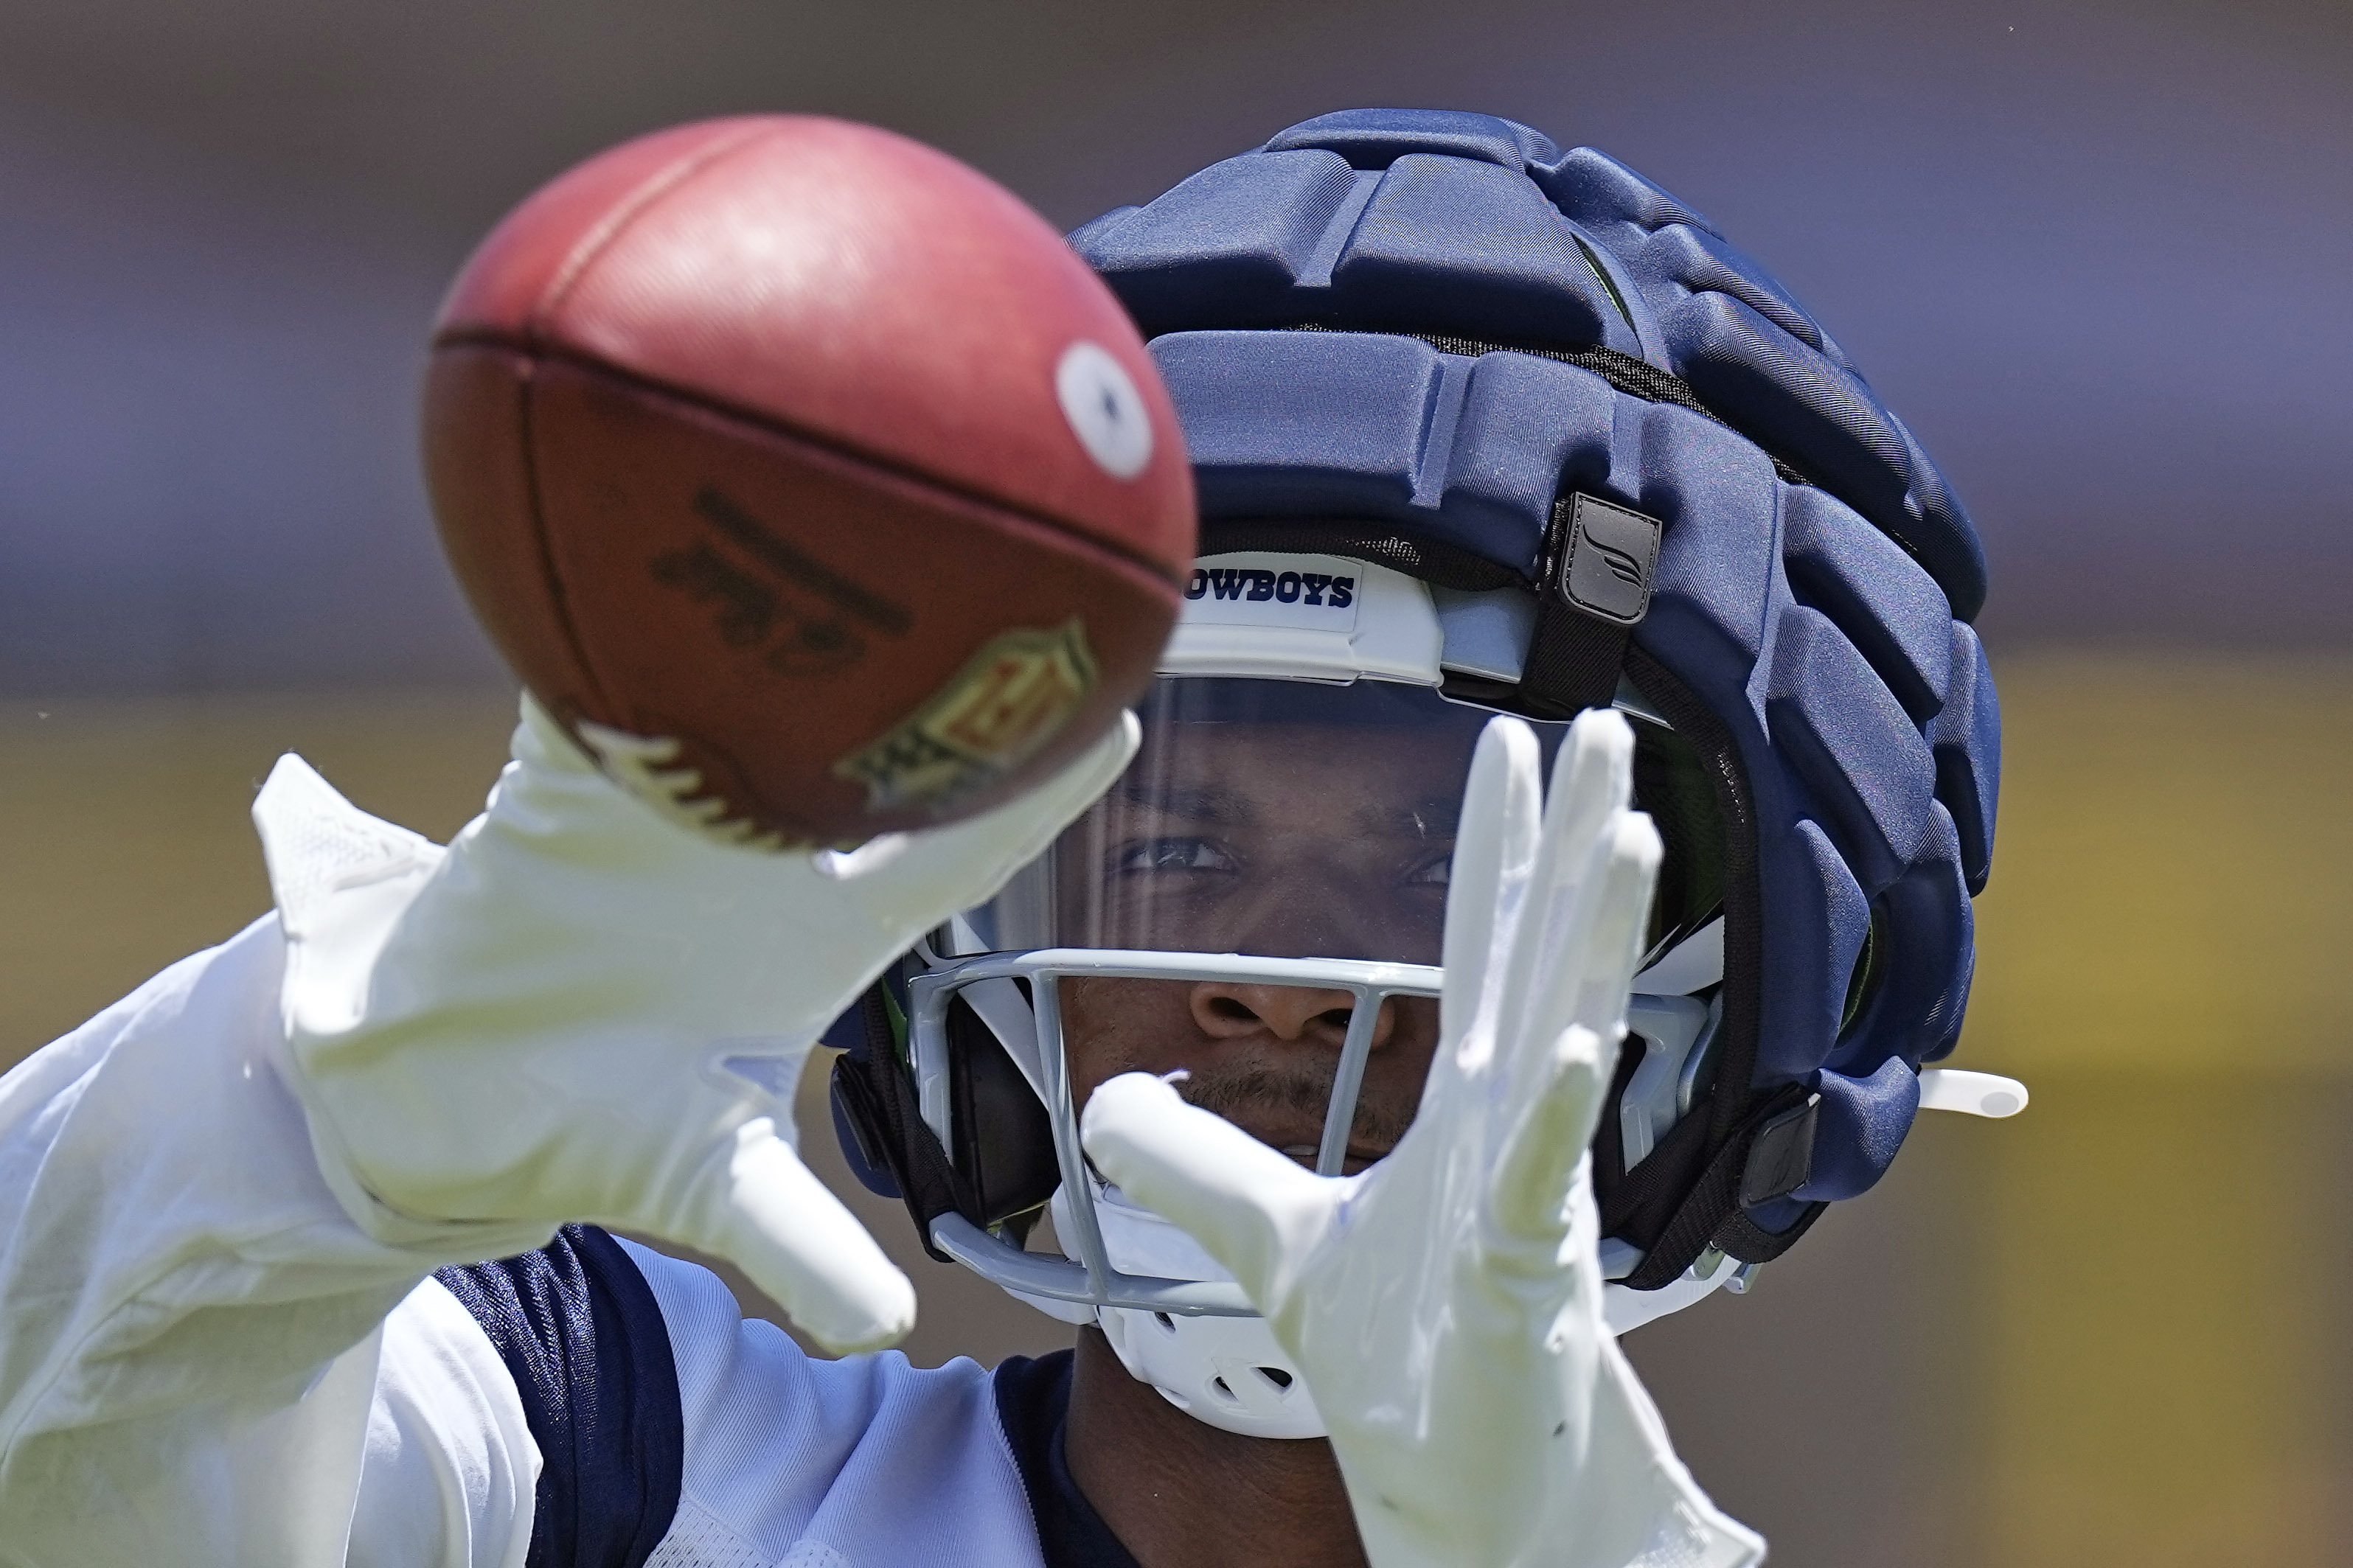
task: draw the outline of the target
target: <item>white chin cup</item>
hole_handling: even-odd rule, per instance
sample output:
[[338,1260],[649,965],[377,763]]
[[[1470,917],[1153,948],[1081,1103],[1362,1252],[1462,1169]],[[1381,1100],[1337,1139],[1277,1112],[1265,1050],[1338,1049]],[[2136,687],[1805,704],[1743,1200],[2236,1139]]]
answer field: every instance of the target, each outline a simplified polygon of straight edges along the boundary
[[[1326,1427],[1297,1368],[1259,1316],[1182,1316],[1126,1308],[1099,1307],[1093,1314],[1123,1364],[1134,1378],[1155,1388],[1169,1403],[1213,1427],[1248,1436],[1296,1439],[1325,1436]],[[1188,1234],[1150,1211],[1125,1203],[1115,1187],[1097,1186],[1095,1212],[1110,1263],[1123,1272],[1185,1280],[1224,1281],[1232,1279]],[[1051,1205],[1058,1237],[1073,1235],[1063,1188],[1056,1191]]]

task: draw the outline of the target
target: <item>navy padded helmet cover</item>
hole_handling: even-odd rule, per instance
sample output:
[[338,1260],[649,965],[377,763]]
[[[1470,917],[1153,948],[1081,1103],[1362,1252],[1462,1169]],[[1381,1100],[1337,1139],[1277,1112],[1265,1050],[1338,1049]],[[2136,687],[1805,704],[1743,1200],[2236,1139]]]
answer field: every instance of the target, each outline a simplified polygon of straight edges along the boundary
[[[1999,710],[1983,651],[1968,624],[1986,593],[1985,559],[1965,512],[1926,456],[1789,292],[1686,207],[1613,160],[1490,116],[1421,110],[1356,110],[1317,118],[1191,177],[1147,205],[1113,211],[1071,237],[1150,335],[1196,462],[1204,520],[1369,519],[1534,579],[1556,498],[1577,490],[1635,508],[1666,525],[1653,600],[1633,637],[1730,731],[1755,796],[1764,945],[1755,1090],[1799,1085],[1821,1098],[1810,1178],[1778,1212],[1861,1193],[1883,1173],[1917,1108],[1916,1068],[1956,1046],[1973,964],[1971,900],[1989,871],[1999,770]],[[1695,393],[1706,414],[1621,392],[1596,370],[1540,353],[1599,349],[1672,373]],[[1851,977],[1876,921],[1881,976],[1862,1014],[1841,1027]]]

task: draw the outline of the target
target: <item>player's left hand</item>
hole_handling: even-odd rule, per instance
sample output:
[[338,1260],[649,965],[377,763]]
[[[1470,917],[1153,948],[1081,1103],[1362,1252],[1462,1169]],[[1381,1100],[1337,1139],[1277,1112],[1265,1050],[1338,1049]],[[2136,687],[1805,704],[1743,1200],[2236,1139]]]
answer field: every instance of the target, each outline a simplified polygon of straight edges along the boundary
[[698,835],[621,789],[528,697],[512,756],[487,808],[447,849],[356,811],[298,759],[283,760],[256,804],[286,939],[283,1076],[306,1110],[322,1174],[363,1232],[432,1265],[527,1251],[568,1220],[618,1226],[730,1259],[821,1342],[840,1350],[875,1349],[902,1336],[913,1321],[913,1289],[849,1212],[797,1159],[790,1107],[803,1062],[822,1028],[923,931],[993,892],[1117,777],[1136,747],[1136,722],[1127,717],[1056,777],[986,814],[919,833],[877,838],[854,852],[761,852]]
[[1542,803],[1538,746],[1526,724],[1499,717],[1482,737],[1466,790],[1446,921],[1440,1044],[1415,1123],[1388,1156],[1357,1177],[1320,1178],[1145,1074],[1118,1077],[1094,1093],[1082,1118],[1087,1152],[1128,1194],[1192,1233],[1238,1279],[1303,1372],[1328,1428],[1375,1568],[1443,1564],[1735,1567],[1762,1559],[1762,1540],[1714,1508],[1674,1456],[1659,1416],[1606,1327],[1587,1147],[1607,1091],[1662,849],[1651,820],[1630,809],[1632,732],[1618,714],[1597,710],[1575,721]]

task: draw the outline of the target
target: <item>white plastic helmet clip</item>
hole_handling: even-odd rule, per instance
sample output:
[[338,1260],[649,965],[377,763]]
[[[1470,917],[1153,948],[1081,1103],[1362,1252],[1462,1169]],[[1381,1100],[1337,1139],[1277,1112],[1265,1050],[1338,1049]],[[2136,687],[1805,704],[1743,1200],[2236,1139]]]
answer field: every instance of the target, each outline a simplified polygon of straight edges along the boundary
[[2020,1080],[1995,1074],[1948,1068],[1930,1068],[1920,1071],[1920,1110],[1957,1112],[1991,1119],[2006,1119],[2025,1109],[2030,1099],[2027,1088]]

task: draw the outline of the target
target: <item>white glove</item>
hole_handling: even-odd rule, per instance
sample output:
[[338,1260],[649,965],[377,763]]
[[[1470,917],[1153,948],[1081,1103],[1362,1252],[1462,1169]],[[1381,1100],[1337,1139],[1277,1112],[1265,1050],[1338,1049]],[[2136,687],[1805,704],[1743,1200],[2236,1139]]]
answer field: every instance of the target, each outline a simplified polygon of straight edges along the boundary
[[1415,1123],[1388,1157],[1355,1178],[1320,1178],[1142,1073],[1115,1078],[1093,1094],[1082,1123],[1087,1152],[1124,1192],[1189,1231],[1241,1284],[1301,1370],[1328,1427],[1370,1562],[1378,1568],[1431,1565],[1725,1568],[1761,1560],[1762,1540],[1714,1508],[1673,1455],[1661,1420],[1606,1327],[1587,1147],[1609,1082],[1661,849],[1650,819],[1630,810],[1632,732],[1617,714],[1596,710],[1571,726],[1539,824],[1539,748],[1526,724],[1499,717],[1482,736],[1466,790],[1447,910],[1440,1042]]
[[1115,779],[1136,745],[1132,717],[1054,780],[988,815],[936,830],[879,839],[855,851],[771,854],[717,842],[662,816],[606,778],[527,697],[509,765],[486,807],[446,849],[352,808],[297,757],[282,758],[255,805],[288,944],[283,1070],[305,1106],[320,1165],[345,1209],[375,1239],[446,1262],[509,1255],[544,1244],[557,1224],[585,1220],[628,1227],[731,1259],[820,1342],[841,1351],[895,1342],[913,1324],[913,1289],[848,1211],[797,1160],[789,1108],[803,1060],[824,1027],[924,931],[989,895]]

